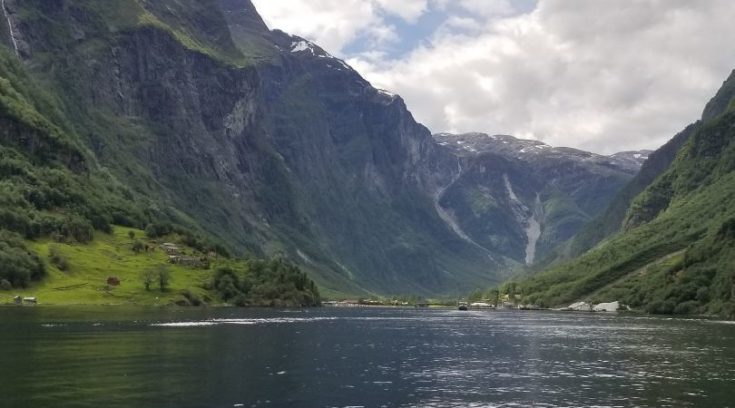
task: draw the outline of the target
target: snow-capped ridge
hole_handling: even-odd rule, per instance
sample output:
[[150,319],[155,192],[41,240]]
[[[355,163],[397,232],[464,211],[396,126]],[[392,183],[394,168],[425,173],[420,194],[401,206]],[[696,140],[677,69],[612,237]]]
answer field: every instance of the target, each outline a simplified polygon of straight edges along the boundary
[[462,134],[440,133],[433,135],[439,145],[453,149],[457,154],[466,155],[499,154],[520,161],[533,161],[543,157],[550,158],[563,158],[580,163],[586,163],[619,168],[629,173],[636,173],[648,157],[649,151],[639,151],[621,152],[608,156],[567,147],[555,147],[538,140],[517,138],[509,135],[491,135],[483,133],[472,132]]
[[299,41],[292,43],[291,47],[291,51],[292,53],[296,53],[309,50],[313,55],[314,53],[314,49],[312,44],[305,40],[301,40],[303,41]]
[[386,96],[390,98],[394,98],[398,97],[398,95],[389,91],[382,89],[375,89],[382,95]]

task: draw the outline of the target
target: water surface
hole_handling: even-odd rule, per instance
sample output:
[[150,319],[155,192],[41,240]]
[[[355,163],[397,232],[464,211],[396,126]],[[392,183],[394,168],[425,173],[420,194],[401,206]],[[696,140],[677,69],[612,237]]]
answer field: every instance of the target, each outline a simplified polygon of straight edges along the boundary
[[501,407],[735,407],[735,325],[706,321],[590,314],[562,314],[539,312],[516,312],[378,309],[323,309],[295,311],[220,309],[136,309],[114,308],[69,309],[39,308],[0,308],[0,407]]

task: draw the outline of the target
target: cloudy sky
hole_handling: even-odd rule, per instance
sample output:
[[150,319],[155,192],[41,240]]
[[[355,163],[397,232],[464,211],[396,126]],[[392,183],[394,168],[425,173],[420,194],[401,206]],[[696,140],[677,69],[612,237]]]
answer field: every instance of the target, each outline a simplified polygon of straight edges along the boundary
[[699,116],[703,108],[735,66],[735,9],[731,0],[300,0],[253,0],[269,26],[308,38],[353,66],[377,87],[401,94],[416,118],[435,132],[461,132],[478,131],[539,139],[556,146],[571,146],[601,153],[658,147]]

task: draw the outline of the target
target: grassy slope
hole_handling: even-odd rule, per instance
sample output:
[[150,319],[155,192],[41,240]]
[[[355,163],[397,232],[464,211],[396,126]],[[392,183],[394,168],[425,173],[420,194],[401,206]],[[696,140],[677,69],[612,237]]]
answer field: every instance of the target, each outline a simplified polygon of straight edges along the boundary
[[[82,9],[87,20],[87,28],[94,28],[97,35],[101,34],[105,35],[128,31],[144,27],[154,28],[167,32],[186,48],[209,56],[227,64],[240,67],[251,65],[261,58],[267,59],[273,51],[258,43],[247,49],[248,55],[242,52],[232,41],[227,24],[216,0],[206,0],[179,2],[163,2],[152,0],[112,0],[101,2],[97,0],[70,0],[66,7]],[[42,19],[48,18],[40,10],[44,10],[43,0],[30,0],[21,4],[21,14],[24,20],[37,18]],[[58,41],[68,38],[67,26],[48,21],[57,32]],[[97,38],[102,42],[106,38]]]
[[[131,255],[129,238],[125,229],[116,226],[114,236],[103,233],[111,223],[140,227],[152,222],[171,223],[210,242],[223,238],[219,231],[204,231],[202,218],[189,215],[161,194],[155,179],[138,161],[140,149],[130,149],[130,145],[145,145],[156,137],[153,124],[110,113],[102,107],[86,108],[86,101],[77,90],[81,61],[98,60],[117,38],[141,29],[167,32],[184,48],[209,56],[223,65],[241,67],[269,57],[275,51],[259,42],[245,46],[233,44],[216,0],[180,2],[166,6],[157,1],[139,0],[112,0],[103,4],[95,0],[69,0],[63,7],[75,11],[64,14],[57,5],[40,0],[30,0],[19,5],[19,14],[29,32],[44,38],[34,50],[33,58],[25,66],[16,62],[15,54],[0,49],[0,119],[20,124],[23,128],[0,132],[0,213],[0,230],[9,229],[26,239],[25,245],[47,262],[49,247],[54,247],[71,260],[72,270],[67,274],[47,264],[50,276],[41,283],[34,283],[31,290],[19,291],[20,282],[12,281],[15,288],[6,294],[38,295],[46,303],[69,304],[129,303],[146,304],[169,303],[182,288],[200,294],[197,288],[212,275],[172,266],[173,285],[170,293],[154,296],[141,290],[139,271],[166,262],[162,255]],[[70,245],[53,243],[48,239],[72,221],[90,231],[95,228],[94,239],[90,244]],[[74,39],[68,19],[60,17],[82,18],[86,35],[84,42]],[[124,284],[110,293],[101,290],[108,276],[120,276]],[[86,150],[95,146],[107,146],[113,157],[103,157],[102,149]],[[50,79],[46,72],[63,70],[58,82]],[[238,270],[247,271],[246,262],[235,262]],[[229,246],[231,251],[242,246],[240,241]],[[202,186],[203,195],[212,196],[206,186]],[[15,141],[31,139],[24,146]],[[112,164],[113,168],[101,167],[101,163]]]
[[548,268],[553,265],[579,256],[590,250],[602,241],[620,232],[628,210],[632,202],[650,185],[670,167],[676,158],[678,153],[689,139],[703,124],[714,120],[721,115],[735,109],[735,71],[733,71],[712,100],[706,105],[701,120],[688,126],[658,150],[652,153],[635,178],[622,190],[618,194],[605,211],[598,217],[590,222],[574,237],[556,248],[553,252],[534,267],[534,271],[538,272]]
[[700,129],[681,152],[671,168],[636,199],[629,213],[627,231],[603,243],[581,257],[555,267],[520,284],[527,301],[549,306],[563,305],[578,300],[604,301],[621,300],[633,306],[660,313],[730,313],[732,272],[729,266],[735,259],[733,240],[727,226],[735,219],[735,137],[735,114],[727,114]]
[[[0,303],[9,302],[14,295],[36,296],[42,304],[68,305],[73,304],[93,304],[116,305],[125,304],[148,305],[168,305],[179,297],[181,290],[188,289],[204,298],[206,294],[203,285],[211,280],[214,267],[210,270],[206,270],[168,265],[166,254],[159,250],[153,253],[135,254],[132,250],[132,242],[127,233],[132,230],[138,237],[144,237],[144,231],[121,227],[115,227],[112,234],[97,233],[94,240],[89,245],[61,244],[46,240],[35,242],[29,242],[29,246],[43,257],[48,269],[48,277],[39,283],[35,283],[25,290],[14,290],[10,292],[0,292]],[[171,273],[170,289],[163,293],[154,285],[151,291],[145,291],[140,276],[141,271],[167,264]],[[61,271],[49,261],[48,254],[51,247],[56,248],[69,262],[70,267],[67,272]],[[113,276],[121,279],[121,286],[105,291],[107,278]]]

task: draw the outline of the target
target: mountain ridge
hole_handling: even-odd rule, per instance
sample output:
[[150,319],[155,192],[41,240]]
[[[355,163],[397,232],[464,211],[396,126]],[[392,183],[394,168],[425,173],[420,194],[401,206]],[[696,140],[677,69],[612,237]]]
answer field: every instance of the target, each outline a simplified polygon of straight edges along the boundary
[[506,135],[488,135],[480,132],[458,135],[442,133],[433,136],[439,145],[456,157],[464,170],[458,180],[460,188],[443,197],[442,206],[451,214],[457,229],[481,246],[508,254],[515,263],[530,265],[538,258],[543,258],[560,242],[566,241],[583,225],[601,212],[615,193],[634,177],[646,157],[647,151],[629,153],[630,157],[622,155],[605,156],[570,148],[556,148],[536,140],[525,140]]
[[[731,104],[735,97],[735,76],[731,75],[706,108],[701,120],[689,126],[652,155],[640,174],[621,194],[602,218],[591,224],[591,228],[619,224],[607,234],[596,235],[598,242],[591,242],[590,249],[550,266],[540,274],[520,281],[519,285],[524,294],[524,301],[552,306],[569,304],[574,301],[605,302],[617,300],[628,306],[652,313],[673,314],[711,314],[732,318],[735,314],[735,279],[729,266],[733,261],[733,209],[735,181],[734,175],[735,117]],[[575,240],[589,238],[589,226]]]
[[[171,3],[136,0],[117,0],[106,7],[93,0],[9,1],[5,4],[13,19],[13,32],[21,40],[18,55],[31,81],[41,83],[53,104],[40,115],[67,128],[62,139],[75,141],[88,159],[92,174],[118,189],[108,198],[115,203],[84,219],[99,218],[98,227],[116,223],[142,229],[148,223],[169,222],[212,238],[233,253],[255,256],[281,256],[301,264],[328,294],[460,293],[481,283],[501,281],[528,259],[530,239],[521,218],[534,213],[538,196],[547,218],[561,218],[556,231],[538,232],[543,254],[553,239],[570,234],[599,210],[603,201],[633,175],[615,164],[578,169],[577,182],[611,181],[604,188],[570,198],[568,188],[575,180],[561,177],[563,188],[545,191],[522,183],[526,169],[499,154],[483,163],[457,155],[437,143],[428,129],[415,121],[401,97],[375,88],[348,65],[307,40],[275,30],[269,30],[249,0],[187,0]],[[477,216],[496,223],[485,224],[485,230],[464,232],[474,204],[482,207]],[[497,171],[492,181],[479,173],[483,166]],[[50,210],[74,212],[74,208],[64,204]],[[465,199],[478,191],[475,201]]]

